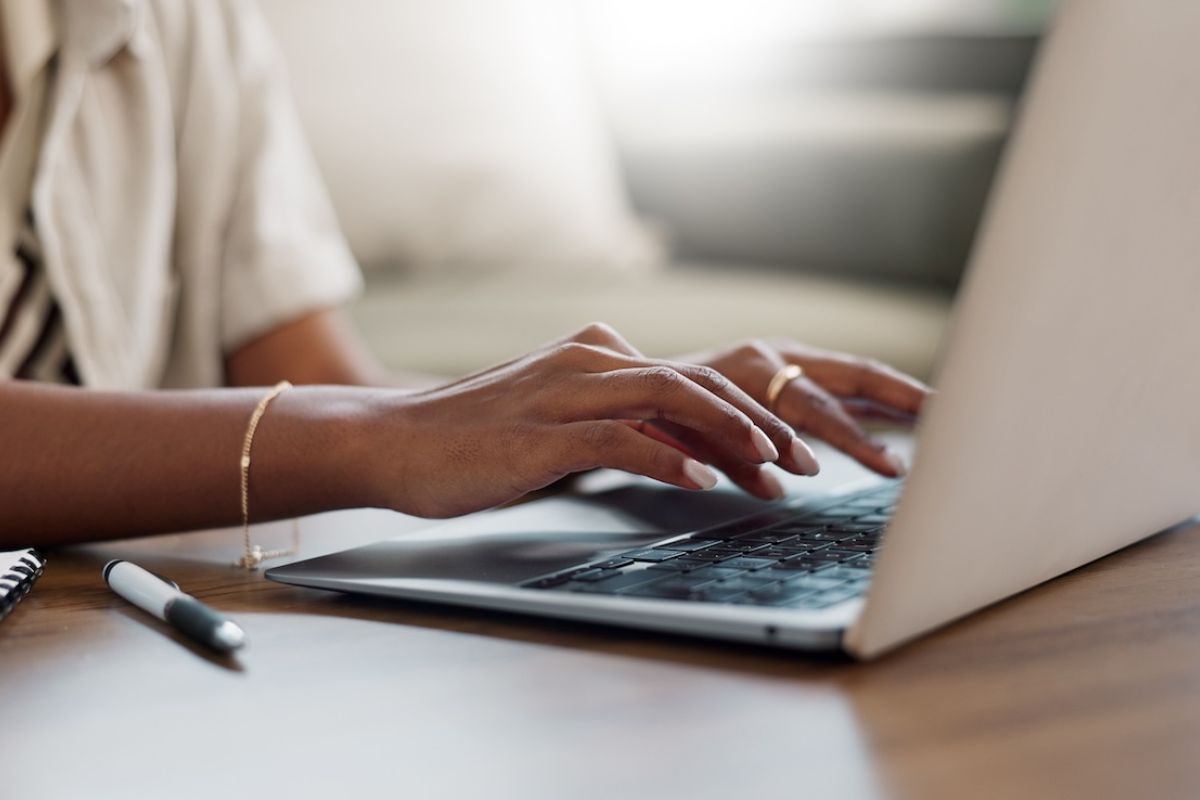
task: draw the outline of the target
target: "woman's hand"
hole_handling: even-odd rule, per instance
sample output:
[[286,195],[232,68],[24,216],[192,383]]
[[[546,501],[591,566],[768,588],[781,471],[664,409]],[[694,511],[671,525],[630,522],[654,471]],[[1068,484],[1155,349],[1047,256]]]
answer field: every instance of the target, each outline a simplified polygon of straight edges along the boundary
[[403,396],[387,393],[369,415],[372,442],[364,450],[376,504],[427,517],[447,517],[497,505],[552,483],[567,474],[607,466],[690,489],[711,489],[717,477],[700,459],[721,467],[750,492],[769,499],[783,494],[777,480],[761,468],[768,461],[797,474],[815,474],[818,467],[810,449],[795,436],[791,428],[713,367],[646,359],[606,325],[593,324],[573,336],[522,357],[440,387]]
[[[887,419],[910,420],[917,414],[931,390],[919,381],[878,362],[809,347],[784,339],[750,340],[723,350],[682,357],[680,361],[708,366],[718,371],[756,400],[765,405],[767,389],[774,375],[788,364],[798,364],[803,370],[802,376],[788,383],[778,396],[773,411],[796,430],[821,439],[843,451],[871,469],[888,476],[903,476],[905,469],[903,460],[863,429],[857,418],[881,417]],[[725,467],[736,481],[740,474],[736,465]]]

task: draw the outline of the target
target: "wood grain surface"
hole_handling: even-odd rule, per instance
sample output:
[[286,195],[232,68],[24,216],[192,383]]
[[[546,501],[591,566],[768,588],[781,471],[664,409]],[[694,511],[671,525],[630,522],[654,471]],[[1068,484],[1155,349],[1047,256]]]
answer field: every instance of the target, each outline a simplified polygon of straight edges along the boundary
[[[1200,797],[1200,531],[1194,528],[1159,535],[867,664],[672,637],[401,602],[365,599],[278,585],[228,566],[237,553],[238,532],[210,532],[54,552],[39,585],[0,628],[0,768],[4,798],[219,797],[872,798]],[[101,565],[112,556],[132,557],[233,617],[246,629],[251,644],[235,659],[213,659],[110,592],[100,578]],[[374,539],[420,523],[380,512],[344,512],[304,521],[306,554]],[[285,541],[286,529],[277,525],[266,537]]]

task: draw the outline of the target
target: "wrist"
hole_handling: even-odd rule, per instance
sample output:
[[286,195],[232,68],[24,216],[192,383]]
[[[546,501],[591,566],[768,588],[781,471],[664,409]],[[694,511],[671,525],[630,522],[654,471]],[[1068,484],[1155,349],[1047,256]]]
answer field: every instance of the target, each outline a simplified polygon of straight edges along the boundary
[[253,519],[291,517],[331,510],[380,505],[370,464],[377,447],[379,394],[385,394],[376,390],[328,386],[306,386],[289,389],[274,400],[254,441],[253,467],[250,510]]

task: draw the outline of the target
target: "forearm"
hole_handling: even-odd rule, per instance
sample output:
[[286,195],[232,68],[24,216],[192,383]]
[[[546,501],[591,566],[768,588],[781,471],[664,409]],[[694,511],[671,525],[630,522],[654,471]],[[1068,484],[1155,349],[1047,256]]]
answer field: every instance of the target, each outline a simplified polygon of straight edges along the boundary
[[[90,540],[237,524],[241,520],[239,459],[248,419],[264,392],[263,388],[170,392],[102,392],[7,381],[0,384],[0,547]],[[364,390],[329,387],[297,387],[276,398],[264,416],[254,441],[249,510],[256,521],[369,503],[354,477],[363,420],[369,406]]]

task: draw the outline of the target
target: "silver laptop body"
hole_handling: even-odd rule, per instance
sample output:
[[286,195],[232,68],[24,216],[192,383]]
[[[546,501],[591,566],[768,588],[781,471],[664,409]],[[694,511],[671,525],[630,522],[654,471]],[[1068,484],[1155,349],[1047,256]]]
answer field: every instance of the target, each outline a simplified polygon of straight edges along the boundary
[[[577,569],[596,564],[622,574],[666,567],[654,560],[678,542],[703,542],[704,533],[664,537],[662,526],[631,532],[629,523],[588,529],[562,524],[571,504],[477,515],[467,521],[269,570],[268,578],[305,586],[431,601],[811,650],[841,649],[864,659],[1191,517],[1200,509],[1200,319],[1193,309],[1200,293],[1200,32],[1200,4],[1130,2],[1122,0],[1077,0],[1065,3],[1040,56],[960,293],[936,382],[939,392],[918,424],[917,457],[903,490],[863,476],[820,497],[807,496],[722,528],[747,541],[745,558],[782,553],[797,537],[774,546],[762,531],[819,529],[825,510],[841,506],[891,516],[858,594],[821,606],[798,597],[780,605],[645,595],[632,582],[616,593],[586,591]],[[536,515],[536,525],[516,530],[524,515]],[[861,543],[875,535],[862,526]],[[695,502],[672,494],[671,503]]]

